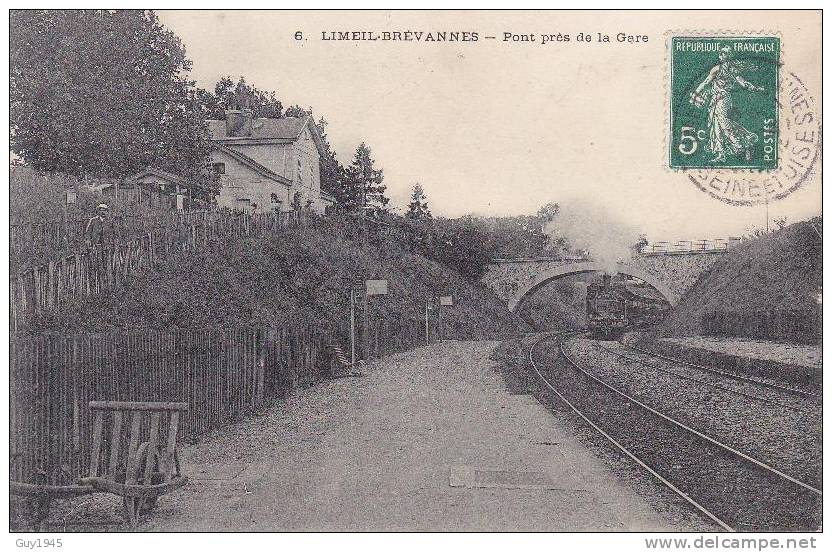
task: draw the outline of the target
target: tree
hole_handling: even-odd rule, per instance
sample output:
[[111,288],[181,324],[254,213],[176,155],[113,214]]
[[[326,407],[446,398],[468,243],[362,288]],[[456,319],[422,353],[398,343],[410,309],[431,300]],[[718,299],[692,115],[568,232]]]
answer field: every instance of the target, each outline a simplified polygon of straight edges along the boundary
[[773,228],[770,224],[765,228],[759,227],[752,225],[746,228],[747,231],[744,237],[750,239],[764,236],[772,232],[774,232],[783,228],[788,224],[788,217],[784,216],[784,217],[773,219]]
[[337,199],[346,211],[351,212],[359,211],[363,206],[375,210],[386,210],[389,199],[385,196],[386,186],[382,183],[384,178],[383,170],[374,168],[374,161],[371,156],[371,150],[363,141],[357,148],[351,165],[347,168],[344,180],[337,191]]
[[414,185],[411,197],[411,201],[408,207],[408,211],[405,215],[406,218],[414,220],[422,220],[432,218],[428,203],[427,198],[421,185],[418,183]]
[[474,281],[482,277],[494,256],[494,250],[489,244],[488,235],[477,221],[469,216],[454,220],[443,219],[438,227],[434,230],[436,234],[432,240],[432,250],[428,256],[454,269],[467,278]]
[[283,116],[283,108],[282,103],[276,96],[274,91],[264,91],[250,85],[246,81],[242,75],[236,83],[228,76],[224,76],[217,82],[213,93],[202,90],[199,92],[205,119],[224,120],[226,110],[239,110],[246,109],[251,110],[253,117],[260,118],[279,118]]
[[316,124],[316,127],[322,143],[324,151],[320,158],[320,183],[322,189],[337,196],[337,191],[342,188],[342,183],[345,181],[346,173],[344,168],[337,159],[335,153],[330,145],[326,131],[328,123],[322,116]]
[[633,244],[632,249],[635,253],[640,253],[649,243],[649,242],[645,234],[640,234],[635,244]]
[[60,10],[48,11],[12,10],[10,14],[10,118],[12,150],[36,169],[51,172],[61,172],[79,177],[84,175],[122,177],[149,165],[189,178],[202,190],[217,190],[217,180],[208,169],[210,145],[200,109],[200,93],[186,76],[191,67],[180,40],[161,24],[153,11]]
[[560,210],[559,203],[548,203],[540,208],[534,215],[520,215],[508,217],[496,217],[480,219],[489,237],[489,242],[496,256],[510,258],[550,255],[556,256],[565,253],[569,247],[567,241],[564,237],[557,237],[551,230],[551,224],[556,220]]
[[298,105],[293,105],[286,109],[285,113],[285,117],[296,117],[301,118],[311,116],[312,112],[311,108],[307,109],[302,108]]
[[559,204],[551,202],[546,204],[539,209],[537,213],[538,218],[544,226],[549,223],[553,222],[559,213],[560,209]]

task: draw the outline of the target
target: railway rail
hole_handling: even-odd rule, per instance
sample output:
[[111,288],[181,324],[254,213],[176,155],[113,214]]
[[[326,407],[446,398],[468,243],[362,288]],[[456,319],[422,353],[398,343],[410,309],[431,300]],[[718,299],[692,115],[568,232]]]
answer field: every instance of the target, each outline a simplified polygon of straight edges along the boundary
[[593,428],[631,459],[713,522],[728,531],[812,531],[820,529],[822,496],[821,490],[684,424],[628,395],[587,371],[567,353],[563,346],[568,334],[557,334],[557,349],[536,360],[535,352],[539,344],[554,336],[545,336],[530,346],[529,359],[532,367],[545,386]]
[[823,397],[820,394],[760,378],[751,377],[740,374],[694,363],[680,359],[674,358],[641,348],[631,344],[624,344],[624,347],[634,352],[666,361],[679,365],[729,378],[763,387],[769,388],[807,398],[819,400]]
[[[596,341],[592,341],[595,347],[628,363],[634,363],[680,379],[690,381],[752,400],[787,409],[798,411],[802,410],[804,405],[794,401],[792,397],[784,397],[782,393],[794,391],[743,377],[738,380],[734,375],[730,375],[719,370],[703,367],[707,372],[700,372],[695,375],[690,374],[691,367],[684,363],[678,363],[669,357],[663,357],[655,356],[632,349],[638,356],[617,351]],[[673,364],[676,369],[667,369],[666,364]],[[682,374],[679,369],[689,371]]]

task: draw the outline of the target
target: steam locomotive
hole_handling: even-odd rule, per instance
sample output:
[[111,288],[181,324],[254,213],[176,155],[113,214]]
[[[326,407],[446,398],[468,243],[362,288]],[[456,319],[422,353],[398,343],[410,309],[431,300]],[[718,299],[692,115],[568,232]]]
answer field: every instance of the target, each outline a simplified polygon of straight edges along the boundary
[[643,328],[654,324],[661,320],[670,308],[670,304],[654,290],[645,285],[640,285],[621,276],[611,276],[605,273],[601,280],[591,283],[587,286],[586,309],[589,328],[593,336],[608,339],[618,338],[627,329]]

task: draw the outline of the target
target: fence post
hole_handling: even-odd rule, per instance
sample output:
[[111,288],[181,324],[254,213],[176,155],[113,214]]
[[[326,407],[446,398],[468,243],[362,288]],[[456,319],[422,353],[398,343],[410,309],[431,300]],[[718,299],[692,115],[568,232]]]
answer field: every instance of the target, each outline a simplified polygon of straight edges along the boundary
[[259,327],[255,331],[256,345],[256,356],[257,360],[256,365],[256,379],[255,383],[256,397],[256,406],[262,406],[264,397],[265,367],[265,352],[264,341],[265,333],[263,329]]
[[73,418],[72,422],[73,440],[73,451],[77,461],[77,456],[80,452],[80,409],[78,393],[78,336],[74,336],[68,341],[72,349],[71,354],[70,375],[72,382],[73,403],[72,406]]
[[46,293],[46,303],[47,309],[52,310],[55,306],[55,274],[56,264],[54,260],[48,262],[47,280],[48,278]]

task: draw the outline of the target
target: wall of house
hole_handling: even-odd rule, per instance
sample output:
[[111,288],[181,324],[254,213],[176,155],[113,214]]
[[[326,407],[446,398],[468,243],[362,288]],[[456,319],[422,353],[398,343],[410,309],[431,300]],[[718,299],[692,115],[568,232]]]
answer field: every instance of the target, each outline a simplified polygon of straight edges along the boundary
[[221,189],[217,201],[218,206],[234,209],[245,209],[250,211],[263,212],[272,211],[274,207],[271,201],[271,195],[275,194],[281,202],[280,206],[281,210],[289,210],[290,196],[289,187],[265,177],[223,152],[215,150],[212,154],[212,163],[225,163],[225,174],[220,176]]
[[308,129],[304,129],[299,139],[295,142],[291,152],[289,165],[292,169],[291,179],[293,183],[291,192],[293,197],[295,193],[300,193],[301,204],[305,205],[307,199],[311,199],[313,203],[313,209],[319,213],[323,213],[325,208],[325,202],[320,199],[320,156],[314,141]]
[[[176,184],[158,176],[154,175],[145,175],[139,182],[143,190],[143,195],[152,194],[152,204],[171,209],[176,209]],[[183,187],[182,191],[187,198],[187,192]],[[162,186],[165,190],[160,192]]]
[[303,208],[308,200],[312,200],[312,208],[319,213],[324,212],[327,203],[320,198],[320,156],[309,129],[305,128],[296,142],[287,144],[267,144],[233,145],[229,146],[278,174],[293,181],[290,188],[263,176],[221,151],[213,151],[213,162],[224,162],[226,166],[226,174],[221,176],[222,190],[217,202],[220,207],[244,207],[246,198],[251,203],[256,203],[258,211],[271,210],[270,197],[272,193],[277,193],[282,202],[281,210],[289,210],[296,193],[300,194],[300,203]]
[[256,144],[242,146],[236,145],[229,146],[245,155],[276,173],[287,178],[291,178],[289,171],[291,166],[287,162],[293,148],[291,143],[288,144]]
[[[167,180],[154,175],[146,175],[136,182],[122,183],[118,187],[112,186],[104,189],[103,194],[113,201],[128,203],[140,204],[150,207],[168,209],[176,209],[175,184]],[[165,186],[166,191],[160,194],[160,186]]]

